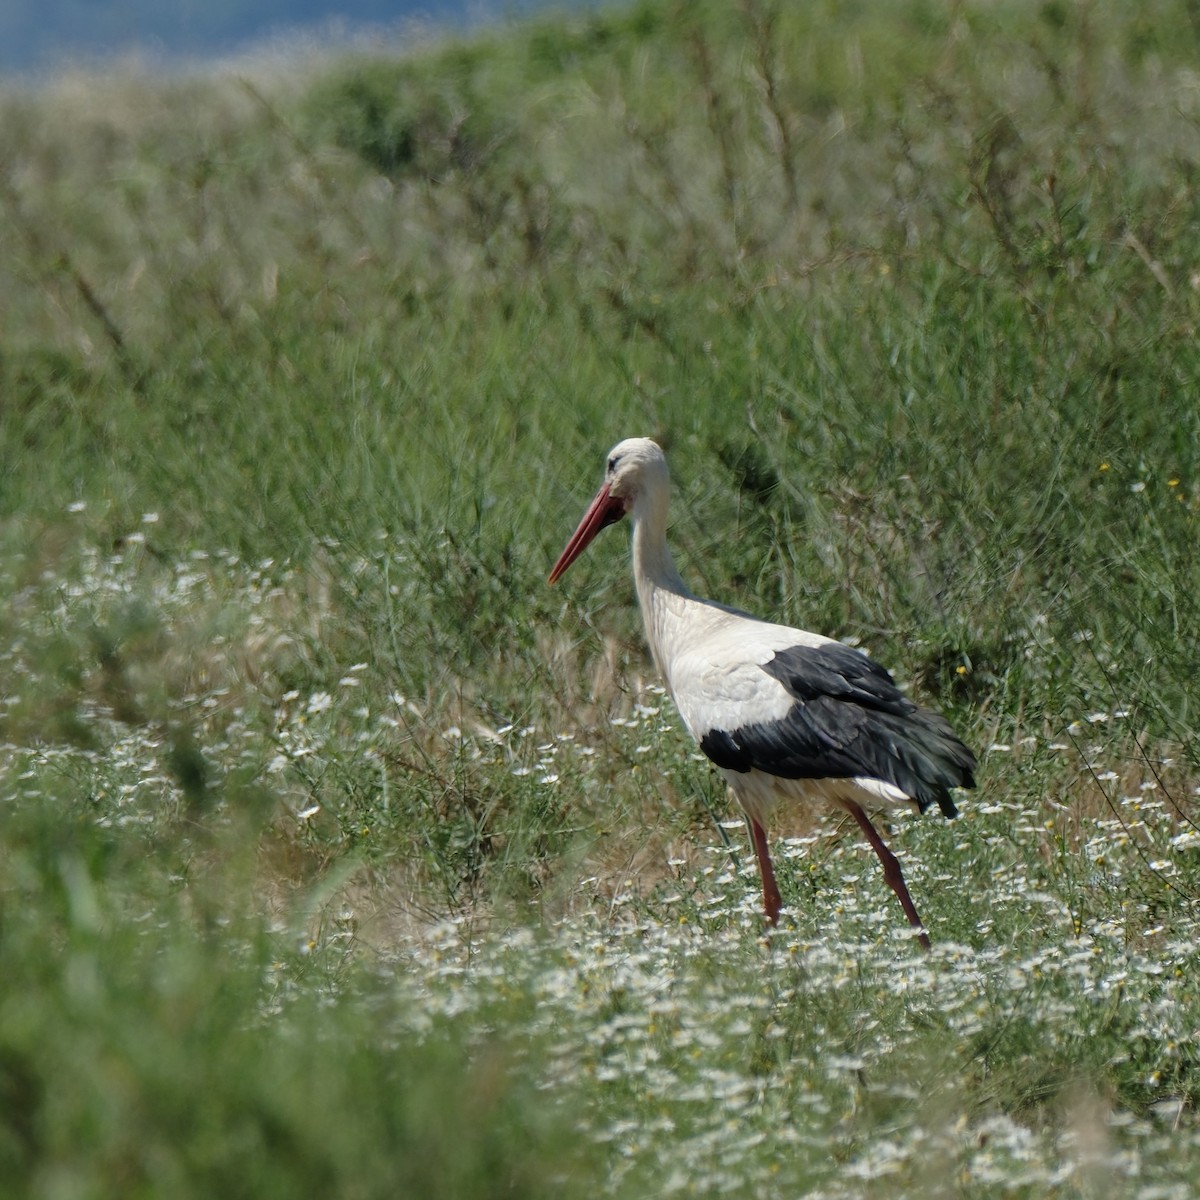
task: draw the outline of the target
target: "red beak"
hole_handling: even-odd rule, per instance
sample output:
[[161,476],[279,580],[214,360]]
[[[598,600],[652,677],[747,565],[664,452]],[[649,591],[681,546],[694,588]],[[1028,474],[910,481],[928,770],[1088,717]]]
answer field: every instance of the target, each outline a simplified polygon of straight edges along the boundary
[[578,526],[548,576],[548,584],[554,585],[568,568],[602,529],[622,518],[625,514],[624,502],[618,498],[610,496],[610,485],[606,482],[593,499]]

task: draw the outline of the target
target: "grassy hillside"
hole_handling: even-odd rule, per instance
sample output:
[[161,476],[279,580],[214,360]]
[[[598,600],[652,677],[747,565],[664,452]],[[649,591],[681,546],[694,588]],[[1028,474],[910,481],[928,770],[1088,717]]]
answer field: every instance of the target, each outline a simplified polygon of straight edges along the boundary
[[[572,21],[544,18],[400,59],[344,59],[300,71],[180,79],[80,75],[0,97],[0,522],[4,687],[0,701],[0,1172],[29,1196],[76,1196],[341,1195],[734,1195],[1187,1196],[1197,1147],[1200,841],[1196,823],[1200,477],[1197,19],[1188,3],[643,3]],[[812,813],[780,813],[775,826],[787,920],[764,939],[737,814],[674,720],[641,643],[622,534],[609,533],[553,592],[543,582],[619,438],[645,432],[663,441],[676,478],[673,544],[697,591],[864,645],[981,751],[981,785],[957,822],[896,819],[890,832],[936,947],[922,957],[858,833]]]

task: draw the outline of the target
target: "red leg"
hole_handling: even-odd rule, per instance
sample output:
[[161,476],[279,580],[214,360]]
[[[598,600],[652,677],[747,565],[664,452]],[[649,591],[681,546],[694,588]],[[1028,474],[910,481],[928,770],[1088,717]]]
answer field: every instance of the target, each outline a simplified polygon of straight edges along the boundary
[[774,873],[764,828],[754,818],[747,816],[751,837],[761,876],[765,916],[773,926],[777,925],[782,905],[782,901]]
[[844,799],[843,804],[856,820],[881,862],[885,879],[897,896],[911,926],[921,931],[918,940],[926,950],[930,949],[930,942],[907,888],[899,862],[883,841],[864,810],[855,802]]

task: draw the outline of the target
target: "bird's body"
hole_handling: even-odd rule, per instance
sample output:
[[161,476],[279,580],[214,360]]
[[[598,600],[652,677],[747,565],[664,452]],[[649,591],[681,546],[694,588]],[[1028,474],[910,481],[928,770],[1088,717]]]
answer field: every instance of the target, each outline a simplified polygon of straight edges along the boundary
[[736,609],[692,596],[676,569],[665,541],[670,479],[663,451],[651,440],[637,437],[620,443],[609,455],[606,480],[550,574],[553,584],[601,529],[628,513],[633,523],[633,567],[635,584],[651,653],[687,729],[727,781],[746,815],[762,877],[766,915],[776,924],[781,906],[763,828],[773,808],[780,803],[826,801],[852,814],[880,858],[884,873],[924,944],[928,943],[897,863],[871,824],[864,808],[910,803],[923,810],[935,802],[948,817],[957,814],[949,789],[973,786],[974,758],[940,715],[917,705],[896,687],[889,674],[859,650],[821,635],[760,620]]

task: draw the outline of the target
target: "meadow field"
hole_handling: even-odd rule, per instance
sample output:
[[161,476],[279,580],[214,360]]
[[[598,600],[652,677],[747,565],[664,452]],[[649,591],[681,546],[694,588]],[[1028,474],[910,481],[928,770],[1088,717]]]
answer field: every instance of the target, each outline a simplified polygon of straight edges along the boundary
[[[1180,1200],[1200,1194],[1200,396],[1200,10],[1191,0],[899,1],[643,0],[584,17],[543,17],[389,54],[248,60],[189,74],[70,73],[0,93],[0,1192],[38,1200],[610,1196]],[[644,649],[622,529],[605,534],[554,590],[544,580],[621,437],[659,438],[675,472],[672,545],[697,592],[865,647],[979,752],[979,784],[955,821],[899,814],[887,829],[934,943],[923,955],[857,830],[822,812],[781,812],[772,828],[786,913],[768,933],[739,815],[674,716]]]

